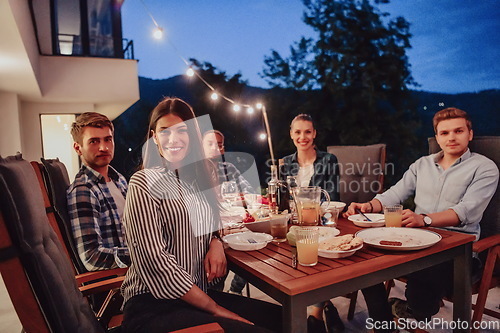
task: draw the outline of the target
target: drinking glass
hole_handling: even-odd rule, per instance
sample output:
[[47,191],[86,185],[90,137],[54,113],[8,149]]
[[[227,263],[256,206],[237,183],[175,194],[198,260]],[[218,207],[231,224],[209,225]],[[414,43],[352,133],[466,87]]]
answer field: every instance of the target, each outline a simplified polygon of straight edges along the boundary
[[237,185],[235,181],[224,181],[221,185],[221,195],[223,199],[227,202],[229,209],[232,205],[232,204],[237,197],[238,195],[238,190]]
[[384,206],[384,213],[385,223],[386,227],[401,227],[402,225],[402,214],[403,206],[399,204],[395,205],[389,206]]
[[295,229],[296,242],[298,263],[303,266],[313,266],[317,264],[318,260],[319,236],[319,227],[300,227]]
[[325,226],[332,227],[336,227],[337,225],[339,213],[340,213],[341,209],[333,204],[329,203],[331,202],[326,202],[321,205],[322,218],[324,227]]
[[288,230],[288,222],[290,218],[291,214],[276,214],[270,213],[270,226],[271,236],[273,236],[273,241],[280,243],[286,241],[286,237]]

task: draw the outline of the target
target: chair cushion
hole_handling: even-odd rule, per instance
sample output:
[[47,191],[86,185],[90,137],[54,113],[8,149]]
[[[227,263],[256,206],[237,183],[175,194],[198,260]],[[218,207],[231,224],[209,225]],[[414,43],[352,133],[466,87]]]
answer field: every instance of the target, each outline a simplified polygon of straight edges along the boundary
[[44,314],[53,332],[103,332],[102,328],[97,321],[88,304],[77,287],[71,266],[55,233],[49,224],[46,214],[42,194],[35,173],[29,162],[23,160],[21,155],[0,159],[0,207],[13,242],[20,253],[20,258]]
[[376,145],[358,146],[328,146],[327,151],[332,154],[336,155],[339,164],[340,176],[340,199],[348,205],[352,202],[364,202],[372,199],[382,188],[380,180],[385,168],[385,144],[374,144]]

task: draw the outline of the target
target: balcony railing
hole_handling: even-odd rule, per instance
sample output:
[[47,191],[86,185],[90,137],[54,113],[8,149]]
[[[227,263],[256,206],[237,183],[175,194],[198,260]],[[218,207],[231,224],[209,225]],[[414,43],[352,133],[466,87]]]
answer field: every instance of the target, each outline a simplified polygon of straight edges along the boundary
[[[58,48],[56,48],[56,55],[82,56],[114,58],[129,59],[134,59],[134,49],[133,40],[126,39],[122,39],[122,48],[117,52],[115,52],[114,41],[113,37],[109,36],[91,36],[89,39],[89,44],[87,48],[82,47],[82,41],[80,35],[68,34],[58,34]],[[88,49],[88,53],[84,51]]]

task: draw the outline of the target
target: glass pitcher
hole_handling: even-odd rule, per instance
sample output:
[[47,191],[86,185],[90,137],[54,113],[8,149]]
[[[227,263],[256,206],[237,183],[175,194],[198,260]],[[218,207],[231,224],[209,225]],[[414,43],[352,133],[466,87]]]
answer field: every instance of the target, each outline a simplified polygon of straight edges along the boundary
[[293,193],[293,197],[298,214],[298,224],[306,226],[314,226],[319,225],[321,220],[320,215],[321,194],[323,193],[326,197],[326,201],[330,202],[330,198],[327,192],[318,186],[309,186],[305,187],[297,187],[292,189]]

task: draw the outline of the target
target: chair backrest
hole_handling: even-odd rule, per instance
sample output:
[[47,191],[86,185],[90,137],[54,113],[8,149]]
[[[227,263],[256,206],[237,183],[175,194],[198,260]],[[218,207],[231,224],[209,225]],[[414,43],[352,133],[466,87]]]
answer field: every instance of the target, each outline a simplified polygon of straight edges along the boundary
[[[46,213],[49,223],[52,227],[58,238],[60,243],[64,245],[64,251],[67,255],[69,259],[73,261],[68,245],[66,244],[67,240],[67,237],[63,236],[59,224],[57,220],[45,186],[44,178],[43,174],[44,172],[42,164],[35,161],[30,162],[34,170],[38,180],[38,184],[41,190],[45,208]],[[77,275],[76,267],[75,269],[74,274]]]
[[328,146],[327,151],[332,154],[336,155],[339,164],[340,176],[340,199],[348,205],[352,202],[365,202],[372,199],[376,193],[380,193],[383,189],[384,174],[386,157],[386,144],[375,144],[364,146]]
[[[483,214],[481,222],[481,238],[482,238],[500,233],[500,191],[498,187],[489,204]],[[479,136],[474,138],[469,144],[470,150],[487,157],[497,164],[500,170],[500,136]],[[434,136],[429,138],[428,137],[429,149],[430,154],[438,152],[441,150]]]
[[[0,210],[10,239],[24,269],[25,276],[29,281],[29,286],[45,319],[49,332],[103,332],[103,328],[99,324],[89,305],[77,287],[72,267],[57,236],[48,221],[44,206],[44,201],[39,186],[33,186],[38,182],[35,172],[30,163],[22,159],[21,154],[12,157],[0,158]],[[19,288],[15,279],[11,277],[5,280],[8,290]],[[11,272],[2,268],[2,276],[9,276]],[[7,236],[0,233],[2,240]],[[21,324],[26,324],[20,316]],[[44,331],[35,329],[34,331]]]
[[73,263],[78,273],[84,273],[88,271],[80,259],[71,228],[71,223],[69,217],[67,205],[67,198],[66,191],[70,184],[67,170],[64,164],[58,158],[54,159],[47,159],[41,158],[43,166],[42,170],[44,175],[45,187],[47,189],[50,199],[52,207],[54,211],[59,228],[64,239],[64,243],[67,249]]

